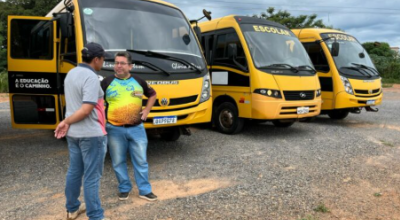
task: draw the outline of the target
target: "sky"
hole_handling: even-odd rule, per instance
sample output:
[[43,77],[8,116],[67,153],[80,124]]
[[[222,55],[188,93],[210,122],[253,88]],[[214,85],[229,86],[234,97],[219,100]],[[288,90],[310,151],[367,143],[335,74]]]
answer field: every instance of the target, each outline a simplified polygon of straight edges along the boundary
[[[317,14],[317,19],[322,19],[325,25],[331,25],[335,28],[338,28],[355,37],[362,43],[367,42],[387,42],[392,47],[400,47],[400,0],[338,0],[334,1],[298,0],[249,0],[245,1],[235,0],[164,0],[179,7],[189,19],[197,19],[203,16],[202,10],[205,9],[212,12],[212,18],[219,18],[224,16],[233,14],[238,15],[251,16],[255,14],[259,15],[269,7],[273,7],[277,10],[287,10],[292,16]],[[202,21],[206,21],[205,17]]]

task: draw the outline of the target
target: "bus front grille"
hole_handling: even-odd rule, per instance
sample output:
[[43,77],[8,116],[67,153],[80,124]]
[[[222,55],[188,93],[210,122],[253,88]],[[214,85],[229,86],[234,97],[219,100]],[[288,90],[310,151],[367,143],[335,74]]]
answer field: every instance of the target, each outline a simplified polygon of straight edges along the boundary
[[297,106],[283,107],[281,108],[280,115],[294,115],[292,116],[297,117],[298,113],[297,115],[297,108],[300,107],[309,107],[309,113],[312,113],[317,111],[318,110],[316,105],[312,105],[308,106]]
[[[196,101],[198,96],[199,95],[195,95],[191,96],[178,98],[171,98],[169,101],[168,106],[172,106],[181,105],[192,103]],[[161,106],[159,100],[160,99],[156,99],[156,101],[154,105],[154,107],[159,107]],[[142,106],[146,106],[147,102],[147,99],[143,99],[142,102]]]
[[290,101],[307,100],[313,100],[315,96],[314,93],[314,91],[283,91],[283,92],[285,99],[285,100]]

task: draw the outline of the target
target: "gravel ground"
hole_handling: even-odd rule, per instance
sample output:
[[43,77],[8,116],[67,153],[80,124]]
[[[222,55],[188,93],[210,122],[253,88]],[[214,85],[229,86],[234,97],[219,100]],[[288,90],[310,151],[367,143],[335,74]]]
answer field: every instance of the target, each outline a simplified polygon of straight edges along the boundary
[[[192,136],[184,136],[175,143],[164,142],[156,138],[150,138],[148,156],[150,167],[150,177],[154,191],[159,197],[160,201],[153,203],[144,201],[138,198],[136,188],[127,201],[121,202],[116,198],[117,182],[111,167],[110,158],[106,158],[101,188],[101,197],[106,216],[113,219],[310,219],[400,219],[400,111],[400,89],[389,89],[385,91],[385,99],[378,113],[368,113],[364,111],[359,115],[350,114],[344,121],[334,121],[325,116],[320,116],[312,123],[295,123],[290,129],[276,128],[270,123],[255,124],[247,123],[244,132],[233,136],[223,135],[205,126],[194,127]],[[65,219],[64,194],[65,175],[68,167],[68,154],[66,141],[53,139],[53,131],[41,130],[23,130],[11,129],[8,103],[0,103],[0,219]],[[329,209],[327,213],[321,212],[324,208]],[[87,219],[85,215],[77,219]]]

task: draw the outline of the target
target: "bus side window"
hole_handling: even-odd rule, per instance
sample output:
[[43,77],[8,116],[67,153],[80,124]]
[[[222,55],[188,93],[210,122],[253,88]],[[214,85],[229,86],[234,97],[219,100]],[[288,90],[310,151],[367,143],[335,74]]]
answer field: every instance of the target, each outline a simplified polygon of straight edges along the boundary
[[11,21],[11,46],[10,50],[11,52],[11,57],[17,59],[34,59],[51,60],[53,57],[53,29],[52,22],[48,21],[29,20],[15,19]]
[[228,54],[227,50],[229,43],[233,43],[237,45],[237,54],[236,61],[238,62],[245,67],[247,67],[247,64],[243,48],[237,35],[236,32],[232,32],[234,33],[222,34],[218,35],[217,37],[217,41],[215,57],[215,61],[214,63],[216,64],[232,67],[239,69],[240,69],[233,61],[233,60],[228,58]]
[[303,43],[303,45],[307,52],[314,66],[317,71],[325,72],[329,72],[330,69],[324,52],[320,44],[312,42],[313,43]]

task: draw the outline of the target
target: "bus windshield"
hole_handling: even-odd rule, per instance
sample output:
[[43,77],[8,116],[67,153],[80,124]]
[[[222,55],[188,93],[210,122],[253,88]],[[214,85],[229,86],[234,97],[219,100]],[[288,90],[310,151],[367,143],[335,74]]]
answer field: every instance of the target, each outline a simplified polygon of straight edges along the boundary
[[335,39],[339,44],[339,52],[338,56],[333,56],[336,66],[340,73],[347,75],[363,77],[366,76],[369,78],[373,76],[377,76],[378,73],[368,54],[359,42],[353,37],[349,35],[343,34],[329,33],[331,34],[321,34],[322,39],[327,39],[325,42],[330,50]]
[[290,30],[280,28],[271,26],[259,25],[245,24],[241,26],[255,66],[260,69],[273,67],[275,68],[280,66],[285,68],[290,67],[293,69],[297,69],[299,67],[309,67],[303,70],[312,70],[314,69],[313,65],[300,41],[296,37]]
[[200,69],[205,69],[205,64],[199,46],[187,20],[180,10],[168,6],[152,2],[140,1],[117,0],[113,1],[105,0],[97,0],[95,1],[81,0],[81,9],[83,17],[84,34],[86,42],[96,42],[102,45],[106,51],[138,51],[133,54],[133,59],[152,63],[170,71],[187,71],[192,69],[180,62],[176,62],[166,59],[162,56],[146,56],[146,53],[136,53],[142,51],[148,51],[173,57],[187,61]]

